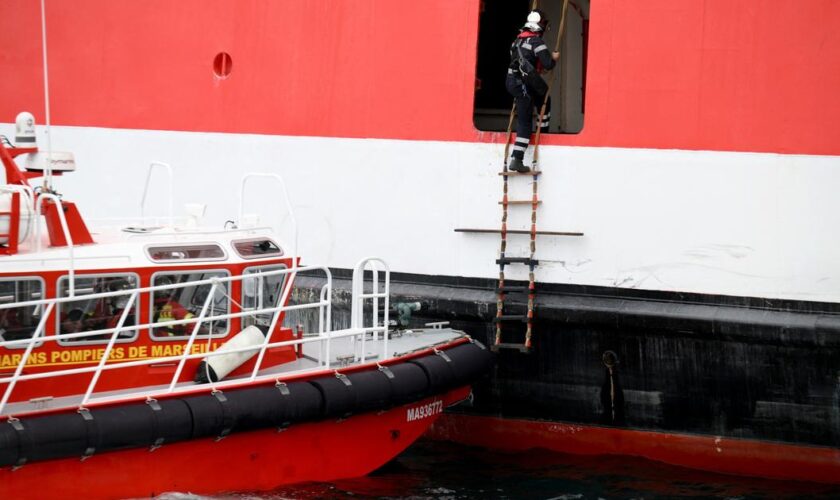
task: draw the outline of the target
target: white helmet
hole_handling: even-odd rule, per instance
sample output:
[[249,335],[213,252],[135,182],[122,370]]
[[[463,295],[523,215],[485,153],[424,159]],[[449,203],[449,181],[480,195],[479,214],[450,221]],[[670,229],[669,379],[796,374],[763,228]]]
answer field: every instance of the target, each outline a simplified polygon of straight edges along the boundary
[[524,28],[534,32],[541,32],[546,29],[548,24],[548,20],[544,13],[540,10],[535,10],[530,12],[525,23]]

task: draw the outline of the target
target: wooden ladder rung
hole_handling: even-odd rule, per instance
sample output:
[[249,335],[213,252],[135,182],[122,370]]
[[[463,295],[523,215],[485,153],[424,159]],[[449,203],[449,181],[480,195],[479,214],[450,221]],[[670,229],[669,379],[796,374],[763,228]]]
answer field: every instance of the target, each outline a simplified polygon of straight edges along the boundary
[[[500,229],[486,229],[464,228],[455,228],[454,232],[473,233],[498,234],[502,233]],[[580,232],[570,232],[548,231],[542,231],[538,230],[535,234],[540,235],[563,236],[584,236],[584,233]],[[506,232],[510,234],[521,234],[530,235],[530,230],[516,230],[508,229]]]
[[[510,200],[506,203],[509,205],[532,205],[534,201],[530,200]],[[499,201],[498,204],[503,205],[505,201]],[[542,203],[542,202],[543,201],[539,200],[536,202],[538,205]]]
[[510,349],[517,350],[522,353],[526,354],[530,352],[530,348],[524,344],[512,343],[500,343],[492,345],[490,349],[494,352],[504,349]]
[[504,176],[537,176],[541,174],[541,171],[537,170],[539,171],[523,172],[510,171],[504,172],[499,172],[499,174],[497,175]]
[[522,322],[524,323],[528,321],[528,317],[527,314],[517,314],[515,315],[505,315],[494,317],[493,320],[494,323],[507,322],[511,321],[518,322]]

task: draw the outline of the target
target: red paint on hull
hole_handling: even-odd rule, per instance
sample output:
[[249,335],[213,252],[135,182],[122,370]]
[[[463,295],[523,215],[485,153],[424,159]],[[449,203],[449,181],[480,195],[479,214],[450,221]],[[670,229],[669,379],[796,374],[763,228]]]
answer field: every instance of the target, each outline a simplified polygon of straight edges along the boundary
[[840,450],[832,448],[783,444],[764,441],[707,436],[621,429],[564,423],[453,414],[447,414],[436,422],[427,435],[433,439],[450,440],[464,444],[508,451],[521,451],[538,448],[564,453],[590,455],[621,455],[636,456],[684,467],[721,473],[777,479],[821,482],[840,484]]
[[446,407],[468,396],[469,388],[464,387],[439,396],[389,410],[382,413],[354,416],[342,421],[329,421],[294,425],[282,432],[271,429],[231,435],[221,440],[203,439],[166,445],[152,452],[145,448],[95,455],[84,461],[76,458],[33,463],[16,470],[0,469],[0,498],[28,499],[77,498],[117,498],[153,496],[168,491],[175,491],[205,494],[242,490],[268,490],[284,484],[311,481],[323,481],[362,476],[385,464],[416,440],[440,414],[409,420],[407,410],[440,399]]
[[[78,0],[46,2],[52,120],[54,124],[116,128],[479,142],[504,141],[504,134],[478,132],[472,124],[480,0],[400,0],[273,2],[254,0],[198,0],[129,2]],[[551,145],[770,152],[838,155],[840,148],[835,120],[840,112],[840,28],[840,1],[824,0],[751,2],[647,0],[642,7],[630,0],[592,1],[587,54],[586,115],[583,131],[575,135],[547,134],[541,143]],[[26,108],[44,123],[39,1],[4,0],[6,15],[0,16],[0,44],[5,48],[0,83],[0,120],[7,121]],[[231,56],[232,71],[224,81],[213,75],[213,60],[223,51]]]

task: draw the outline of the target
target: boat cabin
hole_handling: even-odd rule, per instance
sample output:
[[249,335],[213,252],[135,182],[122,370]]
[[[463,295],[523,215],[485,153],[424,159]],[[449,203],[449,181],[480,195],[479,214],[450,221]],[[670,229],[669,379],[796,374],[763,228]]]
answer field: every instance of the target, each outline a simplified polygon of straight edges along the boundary
[[[7,138],[0,146],[7,184],[0,186],[0,308],[0,343],[0,378],[12,376],[25,355],[24,375],[98,364],[110,343],[108,362],[124,362],[181,355],[190,343],[190,353],[212,352],[251,325],[266,335],[271,326],[273,311],[258,312],[286,304],[278,303],[292,280],[287,271],[297,264],[269,227],[239,227],[229,224],[223,228],[199,227],[195,218],[149,223],[149,219],[109,221],[105,226],[89,229],[74,205],[48,189],[32,190],[29,179],[69,172],[76,168],[66,155],[57,155],[65,163],[49,172],[42,155],[32,142],[15,148]],[[174,376],[178,363],[164,362],[104,374],[96,386],[103,391],[165,383]],[[59,396],[84,392],[91,374],[67,375],[60,385],[46,379],[28,380],[14,391],[13,400],[29,400],[33,394]],[[292,346],[268,349],[262,362],[269,366],[294,360],[298,354]],[[282,327],[281,315],[270,338],[275,341],[290,340],[297,332]],[[177,380],[192,380],[200,360],[189,359]],[[26,341],[40,330],[41,337],[55,337],[55,341],[39,342],[30,347]],[[28,115],[19,118],[18,143],[26,135]],[[234,374],[253,368],[253,362],[242,364]],[[47,306],[47,299],[67,299]]]

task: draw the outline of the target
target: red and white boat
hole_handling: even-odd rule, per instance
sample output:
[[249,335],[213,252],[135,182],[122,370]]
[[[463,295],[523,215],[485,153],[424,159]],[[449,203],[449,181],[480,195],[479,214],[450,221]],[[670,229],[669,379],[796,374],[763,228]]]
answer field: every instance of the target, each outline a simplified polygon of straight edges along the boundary
[[[71,155],[44,154],[35,147],[31,114],[19,117],[18,147],[0,146],[7,185],[0,186],[0,251],[0,410],[0,498],[118,498],[148,496],[168,491],[211,493],[241,489],[267,489],[286,483],[344,478],[366,474],[387,462],[416,440],[447,407],[468,397],[470,383],[490,366],[491,354],[465,334],[439,325],[429,329],[389,330],[389,269],[379,258],[362,259],[353,279],[353,324],[349,329],[331,330],[331,273],[327,267],[301,266],[295,247],[279,241],[272,230],[241,214],[223,228],[202,227],[197,214],[185,221],[144,218],[89,228],[74,205],[51,190],[53,176],[76,168]],[[310,300],[290,301],[296,275],[323,275],[326,285]],[[313,311],[319,321],[314,332],[281,326],[288,311]],[[243,178],[241,194],[247,195],[247,180],[275,181],[278,201],[286,191],[280,176],[250,174]],[[44,184],[32,190],[27,179],[44,176]]]
[[[840,3],[836,0],[763,1],[569,0],[552,98],[550,132],[541,136],[537,230],[585,236],[539,235],[535,247],[536,312],[531,353],[501,351],[490,381],[476,386],[473,406],[446,413],[431,430],[442,439],[511,450],[543,447],[562,452],[624,454],[714,471],[776,478],[836,482],[840,479],[840,265],[835,253],[840,244],[840,127]],[[498,288],[503,164],[510,98],[504,86],[510,46],[533,4],[544,10],[552,25],[545,42],[556,46],[562,0],[179,0],[116,1],[110,0],[4,0],[0,28],[0,127],[12,134],[14,116],[24,108],[51,122],[55,149],[72,149],[85,169],[59,180],[89,218],[125,212],[124,186],[143,184],[147,162],[160,157],[172,162],[181,200],[212,200],[205,219],[220,227],[239,209],[230,189],[261,158],[279,159],[265,169],[302,188],[289,193],[299,221],[313,236],[301,242],[301,254],[332,269],[335,288],[349,289],[354,266],[364,255],[388,255],[396,302],[422,301],[421,321],[449,320],[485,344],[493,344]],[[527,205],[509,207],[508,229],[529,232],[531,220]],[[248,205],[272,216],[269,193],[256,184]],[[511,233],[507,257],[529,256],[528,237]],[[511,185],[510,200],[532,200],[528,177]],[[528,268],[508,267],[507,282],[529,280]],[[168,199],[150,192],[148,205],[167,215]],[[298,286],[317,296],[322,282],[299,277]],[[50,53],[43,64],[42,15]],[[349,315],[337,312],[332,319],[349,327]],[[50,136],[39,126],[39,143]],[[52,89],[44,96],[45,73]]]

